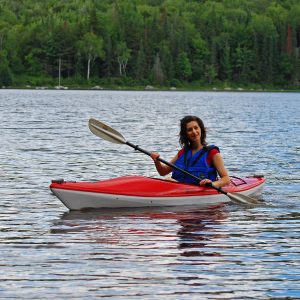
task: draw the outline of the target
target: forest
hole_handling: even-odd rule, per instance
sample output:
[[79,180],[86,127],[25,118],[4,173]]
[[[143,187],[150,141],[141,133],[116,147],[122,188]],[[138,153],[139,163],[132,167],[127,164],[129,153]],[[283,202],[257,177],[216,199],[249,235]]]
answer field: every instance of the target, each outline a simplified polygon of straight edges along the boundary
[[0,0],[0,87],[16,87],[63,86],[85,88],[96,86],[107,88],[121,87],[136,88],[151,85],[159,87],[198,88],[217,86],[222,87],[271,87],[300,89],[300,0],[117,0],[113,1],[103,0]]

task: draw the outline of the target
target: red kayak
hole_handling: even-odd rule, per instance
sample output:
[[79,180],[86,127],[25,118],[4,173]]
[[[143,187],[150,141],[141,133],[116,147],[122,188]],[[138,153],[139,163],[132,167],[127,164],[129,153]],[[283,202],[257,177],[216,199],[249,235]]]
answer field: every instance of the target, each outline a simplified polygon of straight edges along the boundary
[[[62,180],[53,180],[50,186],[51,191],[58,197],[65,206],[71,210],[78,210],[90,208],[110,208],[133,207],[170,206],[189,205],[205,207],[223,204],[231,201],[229,197],[211,188],[203,187],[160,179],[141,176],[126,176],[117,178],[92,182],[70,182]],[[241,178],[231,177],[231,183],[222,189],[228,193],[238,193],[242,195],[249,196],[258,195],[262,190],[265,180],[262,176],[255,176]]]

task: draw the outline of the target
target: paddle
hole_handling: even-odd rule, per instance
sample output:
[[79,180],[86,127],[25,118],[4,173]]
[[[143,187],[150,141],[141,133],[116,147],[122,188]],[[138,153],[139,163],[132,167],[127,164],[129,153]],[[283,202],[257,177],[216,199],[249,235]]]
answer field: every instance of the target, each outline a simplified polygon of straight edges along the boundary
[[[101,138],[110,142],[120,144],[125,144],[151,157],[151,152],[145,150],[141,148],[137,145],[135,145],[128,141],[126,141],[124,137],[119,132],[105,124],[95,119],[91,118],[89,121],[89,128],[92,133]],[[252,198],[248,196],[236,193],[229,193],[220,188],[216,187],[212,184],[208,184],[208,186],[214,189],[227,196],[234,202],[240,204],[254,205],[260,202],[256,199]],[[200,182],[201,179],[194,175],[159,157],[156,159],[164,164],[185,174],[192,177]]]

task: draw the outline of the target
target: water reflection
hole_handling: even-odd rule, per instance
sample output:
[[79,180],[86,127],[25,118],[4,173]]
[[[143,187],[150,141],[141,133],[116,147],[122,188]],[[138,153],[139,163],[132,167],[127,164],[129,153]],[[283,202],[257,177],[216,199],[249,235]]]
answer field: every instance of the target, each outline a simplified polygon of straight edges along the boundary
[[226,220],[228,213],[225,207],[221,208],[223,209],[199,211],[178,219],[178,222],[181,226],[177,233],[180,238],[179,249],[182,249],[181,256],[220,256],[220,253],[215,251],[213,252],[209,252],[205,251],[205,247],[215,239],[224,238],[224,233],[219,233],[217,229],[222,222]]
[[83,239],[87,242],[92,243],[99,243],[105,245],[120,244],[129,246],[138,242],[144,242],[144,246],[150,242],[156,240],[162,243],[172,243],[178,250],[178,255],[185,256],[201,256],[205,255],[214,256],[219,254],[215,252],[205,252],[205,247],[215,239],[225,234],[218,233],[217,227],[227,218],[228,214],[226,206],[220,206],[208,209],[190,208],[183,207],[163,208],[120,209],[116,210],[109,209],[85,211],[73,211],[64,213],[59,220],[54,221],[50,233],[55,234],[70,235],[74,238],[79,241]]

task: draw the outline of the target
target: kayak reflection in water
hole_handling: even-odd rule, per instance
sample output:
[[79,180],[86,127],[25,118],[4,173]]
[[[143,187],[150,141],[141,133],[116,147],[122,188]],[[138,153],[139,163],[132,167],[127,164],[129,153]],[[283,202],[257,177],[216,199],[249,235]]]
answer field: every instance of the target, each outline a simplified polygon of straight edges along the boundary
[[151,152],[151,157],[154,161],[157,170],[160,175],[164,176],[172,172],[172,180],[185,183],[205,185],[212,182],[214,186],[219,188],[229,184],[230,180],[228,173],[224,165],[223,159],[220,153],[219,148],[214,145],[209,145],[206,141],[206,130],[203,121],[199,118],[195,116],[185,116],[180,122],[179,142],[182,147],[180,151],[171,159],[170,163],[194,175],[201,179],[199,182],[194,178],[182,172],[162,163],[157,159],[160,155],[156,152]]

